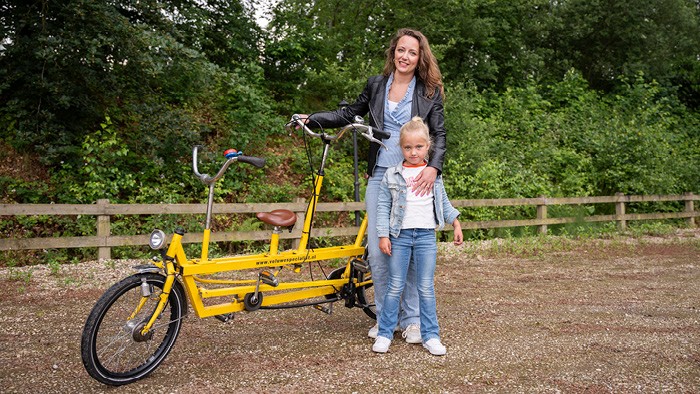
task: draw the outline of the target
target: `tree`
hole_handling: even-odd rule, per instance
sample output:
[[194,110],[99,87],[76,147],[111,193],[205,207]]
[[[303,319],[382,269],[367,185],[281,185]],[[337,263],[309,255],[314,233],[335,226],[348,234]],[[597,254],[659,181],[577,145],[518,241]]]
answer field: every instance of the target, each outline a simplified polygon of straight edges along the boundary
[[[700,12],[695,1],[681,0],[568,0],[559,2],[553,11],[560,22],[557,28],[552,31],[550,44],[556,53],[552,64],[560,64],[560,74],[571,66],[581,71],[594,89],[611,91],[618,85],[617,78],[623,75],[634,79],[640,71],[650,80],[655,80],[667,87],[679,82],[685,84],[700,80],[697,69],[700,41]],[[679,76],[682,72],[685,76],[686,83]]]
[[551,58],[551,49],[543,44],[549,39],[552,20],[550,0],[520,0],[504,2],[484,0],[467,2],[449,2],[447,12],[451,17],[449,21],[444,21],[442,36],[436,37],[444,46],[441,64],[446,79],[474,85],[481,89],[503,90],[508,87],[522,86],[530,79],[538,80],[545,77],[549,68],[545,60]]
[[[198,120],[197,111],[209,111],[205,107],[216,107],[231,83],[227,71],[233,72],[241,81],[258,72],[248,64],[258,60],[259,29],[252,20],[252,11],[237,1],[216,0],[203,3],[196,0],[176,0],[165,2],[150,0],[136,2],[117,0],[102,2],[79,0],[52,2],[45,0],[30,2],[10,0],[2,4],[2,34],[4,45],[0,54],[0,135],[20,150],[40,153],[46,163],[75,160],[77,150],[85,135],[98,127],[107,115],[111,117],[135,152],[143,153],[149,147],[157,149],[158,157],[171,159],[174,146],[166,141],[188,145],[213,125]],[[144,145],[143,140],[153,137],[152,144]]]
[[[120,199],[134,198],[129,193],[147,192],[141,185],[178,184],[181,182],[160,177],[164,172],[175,178],[189,176],[189,170],[179,164],[188,162],[192,145],[212,140],[216,143],[235,142],[237,148],[247,150],[269,132],[274,121],[270,115],[270,101],[262,86],[263,77],[259,62],[260,28],[254,23],[252,9],[240,1],[215,0],[207,2],[197,0],[145,1],[112,0],[105,2],[86,0],[68,0],[60,2],[7,0],[0,5],[3,45],[0,49],[0,137],[19,153],[38,156],[57,178],[56,189],[65,189],[64,198],[70,198],[72,189],[87,181],[78,169],[88,164],[85,153],[95,145],[104,150],[117,149],[128,154],[119,162],[121,174],[138,173],[139,186],[119,192]],[[114,144],[103,144],[91,136],[107,118],[111,118]]]

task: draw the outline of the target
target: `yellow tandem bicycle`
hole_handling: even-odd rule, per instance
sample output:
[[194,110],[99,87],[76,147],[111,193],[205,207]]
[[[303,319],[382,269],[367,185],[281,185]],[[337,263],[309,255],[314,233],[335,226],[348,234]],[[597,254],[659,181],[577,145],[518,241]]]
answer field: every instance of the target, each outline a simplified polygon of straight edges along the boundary
[[[333,135],[313,132],[297,114],[287,125],[287,130],[301,129],[305,135],[322,140],[323,150],[320,165],[314,177],[313,193],[308,203],[298,248],[281,251],[279,245],[281,231],[296,226],[297,215],[290,210],[280,209],[256,214],[259,219],[273,227],[269,243],[269,251],[265,253],[216,258],[209,258],[210,229],[215,185],[233,162],[264,166],[264,159],[245,155],[232,149],[225,151],[226,160],[214,177],[198,172],[198,147],[193,148],[193,172],[209,189],[201,253],[200,258],[187,258],[181,242],[185,231],[177,228],[169,239],[162,230],[153,230],[149,243],[151,248],[160,251],[160,257],[154,257],[149,263],[134,267],[137,272],[110,287],[98,300],[86,320],[81,339],[81,355],[84,366],[91,377],[105,384],[117,386],[131,383],[147,376],[163,362],[177,339],[183,319],[188,311],[187,299],[199,318],[214,317],[227,322],[238,312],[310,306],[329,312],[325,304],[343,300],[348,308],[359,307],[371,318],[375,318],[371,276],[366,259],[364,241],[367,225],[366,215],[352,244],[315,248],[308,246],[314,215],[323,184],[324,170],[331,144],[351,130],[368,139],[381,144],[381,139],[389,137],[383,131],[364,125],[360,117]],[[345,264],[327,274],[319,262],[340,259]],[[315,263],[323,274],[314,276],[310,265]],[[220,277],[223,272],[233,277]],[[293,274],[281,275],[283,270]]]

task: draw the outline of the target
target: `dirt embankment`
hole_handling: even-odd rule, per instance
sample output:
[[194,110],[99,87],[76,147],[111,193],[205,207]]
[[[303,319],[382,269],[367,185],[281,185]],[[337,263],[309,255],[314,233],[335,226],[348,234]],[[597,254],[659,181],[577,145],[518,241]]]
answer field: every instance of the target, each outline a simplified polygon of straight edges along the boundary
[[468,392],[587,393],[700,392],[700,230],[659,238],[565,242],[555,247],[530,249],[518,258],[504,249],[475,243],[458,248],[442,243],[436,278],[439,316],[443,340],[449,351],[445,357],[430,356],[421,346],[405,344],[397,335],[388,355],[373,354],[365,331],[374,323],[358,309],[349,310],[337,303],[331,316],[311,308],[238,314],[230,324],[190,315],[171,354],[151,376],[127,387],[111,388],[93,381],[82,368],[79,345],[81,330],[89,310],[105,288],[129,272],[130,262],[88,263],[66,266],[53,273],[47,266],[0,271],[0,391],[7,393],[53,392],[164,393],[243,393],[276,392],[283,393]]

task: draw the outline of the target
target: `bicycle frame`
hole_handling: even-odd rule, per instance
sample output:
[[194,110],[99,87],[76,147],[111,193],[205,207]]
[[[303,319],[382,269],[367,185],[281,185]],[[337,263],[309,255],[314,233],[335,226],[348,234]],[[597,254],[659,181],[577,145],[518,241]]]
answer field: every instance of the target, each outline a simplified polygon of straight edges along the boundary
[[[296,249],[279,251],[279,240],[280,228],[276,226],[271,236],[269,252],[257,254],[218,258],[209,258],[208,254],[211,230],[210,223],[212,210],[214,183],[222,175],[231,160],[227,161],[215,177],[199,174],[197,167],[197,146],[193,151],[193,169],[202,181],[209,184],[209,194],[206,224],[203,235],[202,252],[200,259],[188,259],[182,245],[183,232],[174,234],[166,251],[163,255],[163,263],[155,262],[168,275],[157,312],[164,307],[176,276],[180,276],[193,309],[199,318],[222,315],[259,308],[271,308],[302,300],[338,294],[345,285],[356,287],[371,285],[371,277],[353,275],[353,261],[363,256],[365,249],[363,242],[367,227],[367,219],[365,215],[353,244],[318,248],[308,248],[311,229],[318,199],[323,185],[324,169],[331,141],[339,138],[349,127],[334,136],[313,133],[296,118],[296,123],[301,125],[306,133],[319,138],[323,141],[323,153],[320,166],[315,178],[314,190],[306,211],[300,242]],[[338,278],[277,283],[273,279],[277,273],[261,272],[257,279],[235,280],[208,279],[203,276],[225,272],[277,267],[278,271],[287,267],[298,273],[300,264],[345,257],[346,261],[342,275]],[[145,335],[155,322],[156,313],[141,331]],[[206,306],[204,300],[225,297],[225,301]],[[226,286],[222,288],[205,288],[206,284]],[[255,304],[261,294],[266,295],[259,304]],[[321,301],[297,306],[312,305],[330,301]]]

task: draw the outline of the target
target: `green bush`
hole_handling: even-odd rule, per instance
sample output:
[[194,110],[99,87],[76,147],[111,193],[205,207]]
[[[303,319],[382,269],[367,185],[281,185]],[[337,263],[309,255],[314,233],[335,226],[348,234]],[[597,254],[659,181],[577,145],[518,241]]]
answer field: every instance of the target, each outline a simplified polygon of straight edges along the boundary
[[691,181],[690,172],[697,169],[698,117],[686,118],[687,113],[655,84],[644,81],[642,77],[625,85],[617,95],[601,96],[585,88],[585,83],[579,74],[571,72],[558,85],[542,87],[533,82],[528,87],[508,90],[498,95],[477,92],[473,89],[452,86],[448,92],[447,124],[448,128],[448,159],[445,166],[446,182],[452,198],[478,198],[564,196],[611,195],[618,192],[629,194],[675,194],[698,189],[698,181]]

